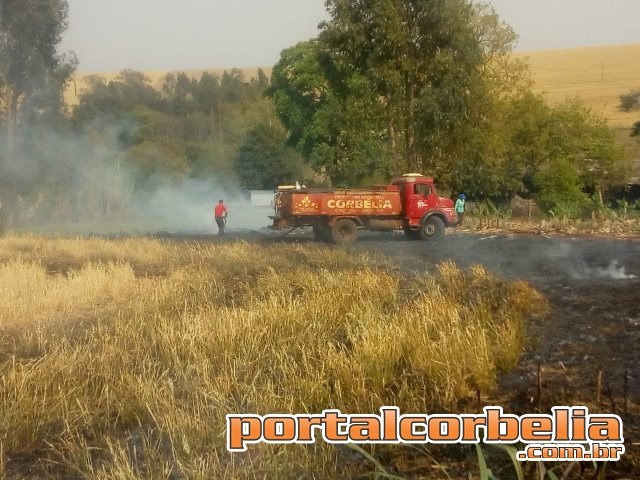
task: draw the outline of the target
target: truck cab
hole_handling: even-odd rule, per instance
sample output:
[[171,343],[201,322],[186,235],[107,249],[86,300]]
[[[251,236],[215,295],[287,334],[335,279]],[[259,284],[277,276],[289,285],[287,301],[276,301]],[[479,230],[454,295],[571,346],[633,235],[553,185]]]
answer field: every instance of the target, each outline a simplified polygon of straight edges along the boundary
[[458,220],[455,212],[454,203],[451,199],[438,196],[433,178],[416,173],[409,173],[393,179],[391,184],[399,187],[404,216],[403,221],[403,228],[407,236],[424,239],[440,236],[444,233],[445,228],[456,224]]

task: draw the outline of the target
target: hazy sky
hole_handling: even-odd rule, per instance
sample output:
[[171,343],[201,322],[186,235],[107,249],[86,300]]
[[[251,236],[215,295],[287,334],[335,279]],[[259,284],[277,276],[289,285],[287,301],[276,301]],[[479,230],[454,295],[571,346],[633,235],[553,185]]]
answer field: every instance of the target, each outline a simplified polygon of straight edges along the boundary
[[[281,50],[298,42],[317,35],[317,25],[326,18],[323,0],[154,0],[68,0],[70,5],[70,27],[64,38],[63,49],[76,51],[80,60],[80,71],[109,71],[130,68],[141,70],[152,70],[272,66],[277,60]],[[529,50],[628,43],[640,43],[640,0],[491,0],[498,14],[517,31],[521,38],[517,50]]]

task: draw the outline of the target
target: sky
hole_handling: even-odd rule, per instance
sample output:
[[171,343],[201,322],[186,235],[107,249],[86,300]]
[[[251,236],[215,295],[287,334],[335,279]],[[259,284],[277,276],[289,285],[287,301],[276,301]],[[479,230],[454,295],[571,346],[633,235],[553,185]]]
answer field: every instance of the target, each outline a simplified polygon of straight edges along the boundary
[[[317,36],[318,24],[327,18],[323,0],[158,0],[68,0],[70,8],[69,28],[64,37],[62,50],[72,50],[79,56],[81,72],[116,71],[128,68],[144,71],[269,66],[276,63],[282,50],[296,43]],[[518,34],[520,39],[516,49],[522,51],[633,43],[640,43],[640,0],[490,0],[496,11]]]

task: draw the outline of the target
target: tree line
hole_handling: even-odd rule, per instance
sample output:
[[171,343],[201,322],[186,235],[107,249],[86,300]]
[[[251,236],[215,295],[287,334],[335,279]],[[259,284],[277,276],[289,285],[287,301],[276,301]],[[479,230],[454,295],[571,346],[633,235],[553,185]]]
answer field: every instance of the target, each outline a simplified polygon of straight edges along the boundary
[[136,195],[189,179],[253,188],[269,188],[300,179],[310,184],[356,185],[385,182],[397,174],[418,171],[435,177],[445,192],[465,192],[470,198],[507,200],[515,195],[533,198],[547,211],[569,211],[576,215],[594,205],[603,205],[615,187],[624,183],[630,168],[605,119],[576,100],[552,106],[532,90],[532,76],[526,64],[510,55],[518,36],[488,5],[464,0],[326,0],[329,19],[320,25],[319,36],[284,49],[269,78],[261,69],[255,78],[245,79],[236,68],[219,76],[206,72],[194,79],[183,73],[167,74],[159,90],[140,72],[125,69],[111,82],[96,75],[87,78],[77,106],[71,109],[63,103],[63,90],[77,66],[75,55],[57,51],[69,21],[67,0],[0,0],[0,187],[4,214],[27,218],[59,217],[64,220],[100,219],[124,214]]
[[233,69],[218,76],[205,71],[199,78],[192,78],[183,73],[168,74],[163,80],[161,89],[154,88],[142,72],[124,70],[111,81],[97,75],[89,76],[80,87],[79,103],[72,108],[64,103],[63,93],[78,64],[73,53],[58,53],[59,46],[68,24],[68,6],[65,0],[30,1],[31,6],[14,0],[0,0],[0,193],[0,212],[5,220],[17,224],[26,222],[95,221],[125,218],[134,214],[152,193],[164,188],[178,190],[183,187],[205,189],[272,188],[276,184],[311,175],[300,153],[285,145],[286,131],[277,117],[272,102],[262,94],[270,81],[261,69],[255,78],[244,79],[241,70]]
[[490,6],[465,0],[383,1],[328,0],[329,20],[322,25],[318,37],[286,49],[275,67],[268,93],[274,100],[278,114],[290,132],[289,140],[317,170],[329,176],[334,182],[354,184],[384,179],[404,171],[420,171],[435,176],[450,193],[463,191],[475,199],[508,199],[517,194],[536,199],[545,210],[560,209],[578,213],[594,203],[601,206],[614,186],[625,182],[630,168],[605,119],[576,100],[552,107],[533,91],[531,74],[526,64],[510,55],[517,37],[513,30],[501,20]]

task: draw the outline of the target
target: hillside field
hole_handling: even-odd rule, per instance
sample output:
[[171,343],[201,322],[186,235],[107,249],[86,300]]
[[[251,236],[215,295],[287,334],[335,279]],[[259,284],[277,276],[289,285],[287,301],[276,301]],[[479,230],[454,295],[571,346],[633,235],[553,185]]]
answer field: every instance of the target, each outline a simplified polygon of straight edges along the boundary
[[550,102],[561,102],[568,98],[578,97],[593,108],[604,113],[614,128],[628,128],[636,121],[640,120],[640,113],[636,112],[625,113],[618,109],[620,95],[632,89],[640,88],[640,44],[542,51],[518,53],[518,56],[528,59],[534,75],[536,91],[545,93]]

